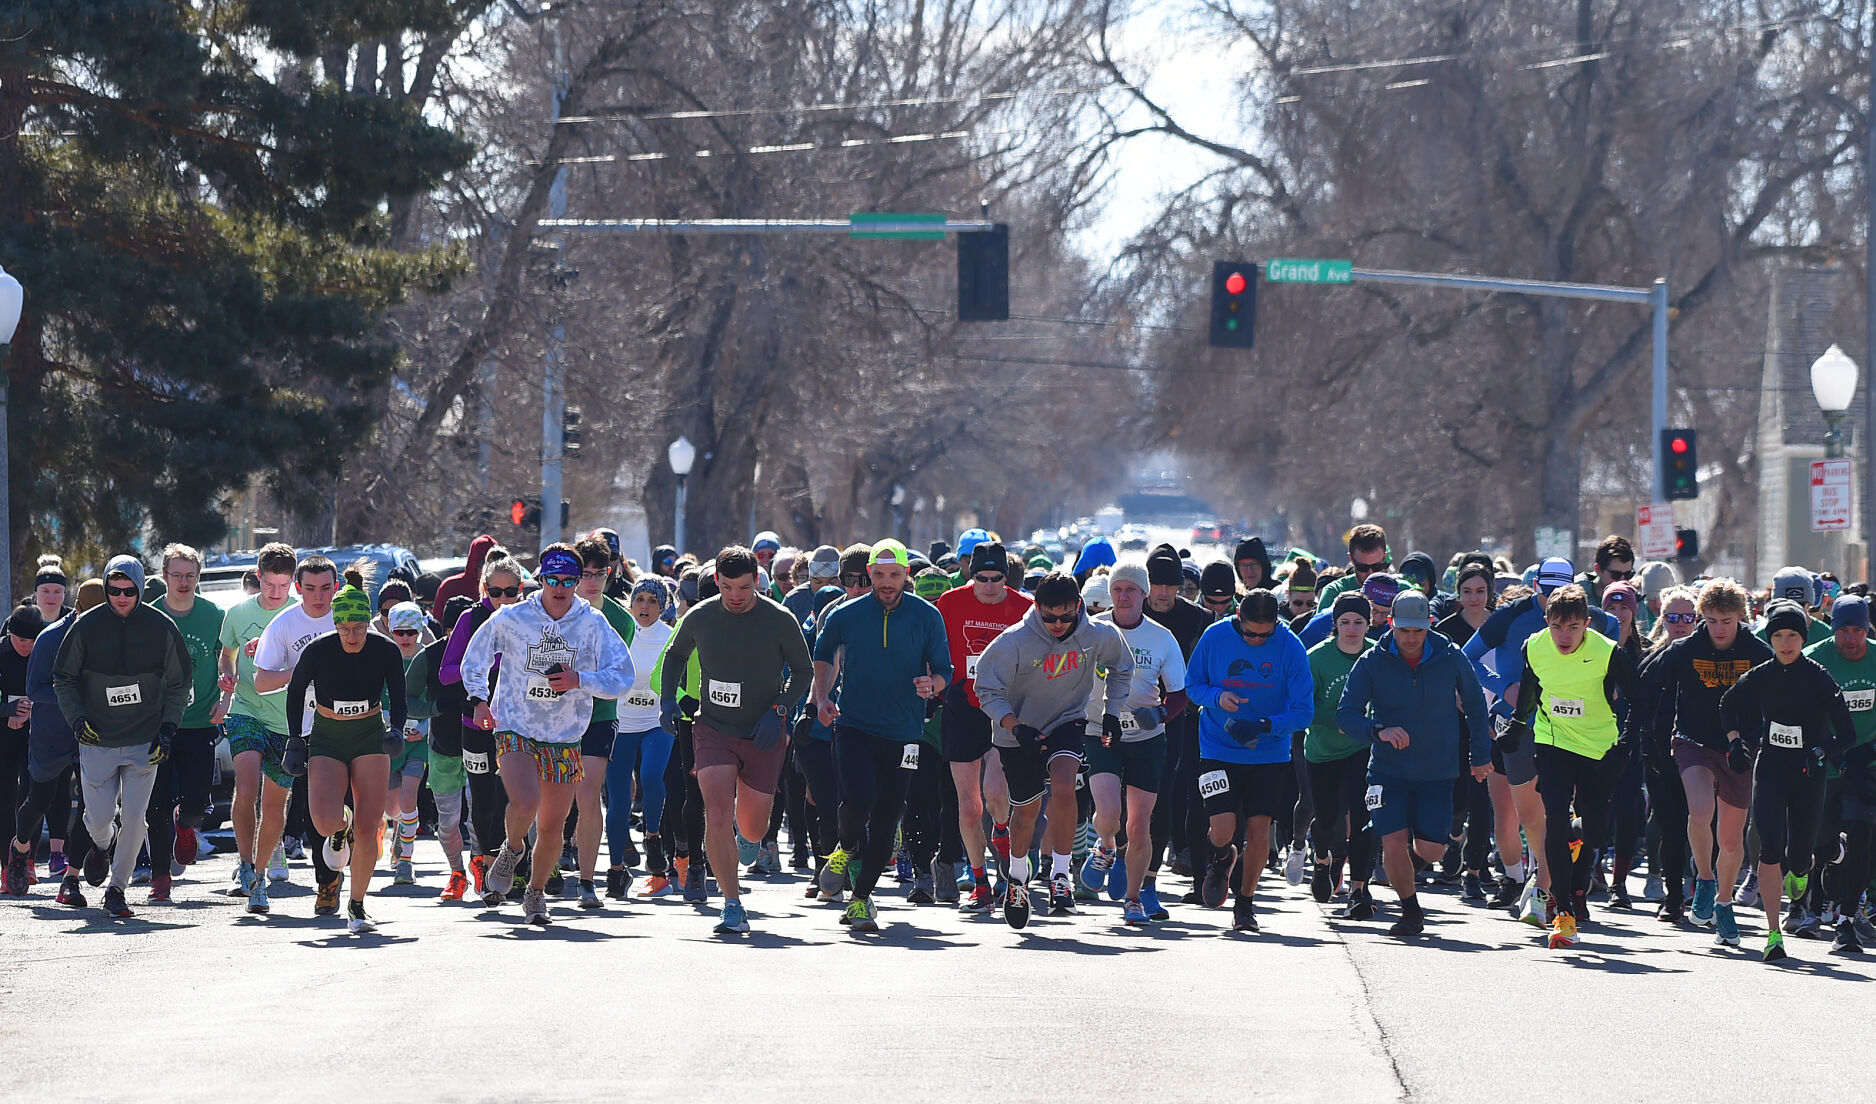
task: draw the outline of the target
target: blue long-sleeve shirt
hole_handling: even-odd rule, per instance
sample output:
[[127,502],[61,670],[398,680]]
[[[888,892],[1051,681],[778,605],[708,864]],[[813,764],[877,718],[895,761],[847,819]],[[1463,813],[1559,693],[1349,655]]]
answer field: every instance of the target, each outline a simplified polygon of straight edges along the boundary
[[[35,640],[26,671],[26,696],[34,703],[29,733],[29,766],[60,762],[75,752],[77,742],[70,725],[61,711],[53,684],[54,665],[61,645],[76,616],[74,612],[66,615],[45,628]],[[39,770],[34,766],[34,778],[40,781]]]
[[833,663],[840,652],[841,678],[837,698],[841,725],[850,726],[889,741],[908,743],[919,740],[925,716],[925,703],[913,690],[912,679],[929,674],[951,681],[953,670],[944,620],[934,605],[912,593],[904,593],[893,610],[887,611],[871,593],[830,608],[818,626],[813,655],[815,662]]
[[[1201,634],[1187,665],[1187,692],[1189,701],[1200,708],[1200,756],[1231,763],[1273,763],[1290,761],[1292,734],[1308,727],[1314,716],[1314,683],[1303,644],[1286,626],[1277,623],[1273,637],[1253,647],[1237,632],[1235,617],[1217,621]],[[1234,719],[1252,721],[1267,717],[1271,730],[1247,748],[1226,734],[1226,724]],[[1244,699],[1234,714],[1219,706],[1220,695],[1228,691]]]
[[[1369,768],[1376,774],[1403,781],[1436,781],[1456,778],[1463,765],[1475,766],[1490,762],[1489,727],[1484,697],[1474,668],[1445,635],[1429,631],[1419,664],[1411,667],[1402,656],[1390,631],[1351,668],[1337,711],[1337,725],[1345,734],[1367,734],[1374,744]],[[1408,747],[1397,749],[1375,738],[1380,728],[1401,727],[1409,733]],[[1461,763],[1461,742],[1467,738],[1465,763]]]
[[[1479,682],[1497,698],[1502,698],[1506,689],[1519,680],[1523,667],[1523,645],[1529,637],[1546,628],[1546,619],[1534,596],[1528,596],[1494,611],[1464,647],[1463,653],[1473,664]],[[1619,626],[1612,615],[1593,605],[1590,609],[1589,628],[1613,640],[1619,637]],[[1493,704],[1491,712],[1507,717],[1511,716],[1512,706],[1499,700]]]

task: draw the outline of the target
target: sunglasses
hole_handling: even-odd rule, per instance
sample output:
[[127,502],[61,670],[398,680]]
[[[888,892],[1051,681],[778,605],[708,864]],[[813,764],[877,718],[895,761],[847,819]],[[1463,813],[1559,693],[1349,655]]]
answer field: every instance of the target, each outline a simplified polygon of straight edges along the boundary
[[839,576],[840,585],[844,587],[855,587],[867,585],[869,578],[865,573],[844,573]]
[[1696,622],[1698,615],[1694,613],[1663,613],[1663,619],[1670,624],[1692,624]]
[[397,630],[393,629],[391,635],[399,637],[415,637],[420,635],[420,630],[414,629]]
[[135,586],[126,586],[120,587],[107,585],[105,588],[107,595],[118,597],[135,597],[139,592]]
[[1617,571],[1606,568],[1602,569],[1612,580],[1621,581],[1626,581],[1632,579],[1635,575],[1634,570]]
[[571,589],[577,586],[579,582],[578,577],[548,576],[542,576],[543,587],[554,588]]
[[1234,595],[1223,595],[1219,596],[1209,595],[1203,595],[1203,601],[1210,605],[1228,606],[1234,603],[1236,599]]
[[1391,559],[1385,559],[1371,563],[1363,563],[1359,561],[1351,561],[1354,572],[1359,575],[1364,575],[1388,568],[1391,564]]
[[1288,603],[1291,609],[1297,609],[1295,610],[1314,608],[1317,604],[1314,599],[1292,598]]
[[1069,614],[1057,615],[1038,612],[1038,617],[1044,624],[1066,624],[1076,622],[1080,614],[1080,610]]
[[1265,632],[1258,632],[1250,630],[1241,623],[1236,627],[1239,634],[1248,641],[1259,641],[1268,639],[1274,636],[1275,629]]
[[999,584],[1005,582],[1006,576],[1002,574],[994,574],[992,575],[973,575],[973,582],[987,585],[994,584]]
[[492,587],[488,588],[488,595],[491,597],[518,597],[522,589],[519,585],[510,587]]

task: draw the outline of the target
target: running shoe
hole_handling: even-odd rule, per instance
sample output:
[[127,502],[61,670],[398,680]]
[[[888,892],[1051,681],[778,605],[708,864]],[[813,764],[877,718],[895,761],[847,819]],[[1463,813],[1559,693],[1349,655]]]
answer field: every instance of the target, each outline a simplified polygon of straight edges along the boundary
[[1762,955],[1762,961],[1771,962],[1782,960],[1788,957],[1783,940],[1783,936],[1778,930],[1767,932],[1765,948]]
[[773,876],[782,874],[782,867],[779,846],[778,842],[771,841],[763,844],[761,853],[755,865],[764,874]]
[[[1791,898],[1791,903],[1787,906],[1782,923],[1782,929],[1785,934],[1798,934],[1807,917],[1807,911],[1803,904]],[[1812,923],[1816,924],[1816,917],[1811,917]]]
[[1208,908],[1222,908],[1229,896],[1229,883],[1231,871],[1237,856],[1237,848],[1234,843],[1222,849],[1216,849],[1203,881],[1202,901]]
[[1625,884],[1621,881],[1617,881],[1611,888],[1610,897],[1610,907],[1628,910],[1633,908],[1633,902],[1628,892]]
[[1027,886],[1011,881],[1007,886],[1004,897],[1003,910],[1006,921],[1013,929],[1021,929],[1025,927],[1030,917],[1031,906]]
[[670,871],[666,876],[681,886],[687,882],[690,859],[686,856],[679,855],[672,858]]
[[713,928],[715,934],[746,934],[750,930],[745,909],[739,898],[727,898],[723,904],[719,920]]
[[339,907],[339,897],[345,875],[340,871],[334,869],[319,886],[317,891],[314,912],[315,916],[329,916],[337,914]]
[[173,858],[185,866],[192,865],[197,859],[199,847],[199,838],[194,828],[178,825],[174,831]]
[[546,927],[550,922],[546,902],[546,892],[529,887],[522,893],[522,907],[524,922],[539,927]]
[[1804,896],[1809,884],[1809,879],[1807,875],[1786,873],[1783,879],[1784,898],[1789,901],[1796,901]]
[[1240,896],[1234,904],[1234,919],[1233,926],[1234,930],[1252,933],[1259,933],[1260,929],[1256,914],[1254,901]]
[[469,879],[463,871],[457,870],[451,872],[447,885],[440,895],[440,899],[447,901],[461,901],[469,888]]
[[251,892],[251,884],[256,875],[253,865],[245,860],[238,859],[233,878],[233,882],[225,891],[228,896],[237,897],[247,897]]
[[868,898],[856,897],[847,907],[843,915],[843,922],[852,933],[875,933],[879,931],[876,908]]
[[1302,848],[1292,847],[1289,852],[1285,865],[1285,877],[1289,884],[1296,886],[1301,885],[1304,877],[1304,854]]
[[152,904],[163,903],[171,903],[172,876],[166,873],[152,875],[147,902]]
[[1477,872],[1468,871],[1463,875],[1461,899],[1472,903],[1482,903],[1486,901],[1486,895],[1484,891],[1482,879]]
[[1128,881],[1128,874],[1125,853],[1116,854],[1115,860],[1108,874],[1106,891],[1110,900],[1118,902],[1125,898]]
[[1581,892],[1573,892],[1570,899],[1570,910],[1578,921],[1579,926],[1588,923],[1591,918],[1586,894]]
[[502,903],[513,886],[516,870],[523,852],[510,850],[503,844],[489,868],[482,897],[485,906],[494,907]]
[[17,897],[25,897],[27,890],[27,876],[28,868],[32,863],[31,853],[20,850],[8,842],[4,874],[4,889],[7,894]]
[[1731,947],[1740,946],[1740,935],[1732,904],[1720,904],[1715,908],[1716,944]]
[[967,913],[980,913],[987,914],[995,909],[996,903],[991,887],[987,884],[979,884],[972,887],[970,893],[959,902],[959,911]]
[[489,856],[479,854],[470,856],[469,865],[469,871],[473,881],[473,890],[478,899],[483,895],[487,871],[492,862]]
[[1559,912],[1553,924],[1548,943],[1549,949],[1564,949],[1576,945],[1578,938],[1577,920],[1570,912]]
[[1643,900],[1659,900],[1665,896],[1665,884],[1660,877],[1651,873],[1646,879],[1642,896]]
[[355,935],[371,934],[377,932],[377,926],[366,914],[363,902],[358,900],[353,900],[348,903],[347,918],[348,933]]
[[277,845],[269,861],[266,874],[269,880],[273,882],[285,883],[289,881],[288,855],[282,846]]
[[707,902],[708,894],[704,868],[701,861],[694,861],[687,864],[682,894],[683,901],[699,904]]
[[409,858],[401,858],[396,862],[393,883],[399,885],[415,885],[415,881],[413,864]]
[[1158,896],[1156,884],[1142,885],[1139,897],[1140,903],[1145,910],[1149,920],[1156,921],[1164,921],[1169,919],[1170,915]]
[[81,891],[78,875],[69,868],[61,881],[60,888],[55,899],[58,904],[79,908],[85,907],[87,903]]
[[629,868],[620,866],[609,868],[606,873],[606,898],[611,899],[624,899],[628,894],[631,883],[631,873]]
[[123,889],[112,886],[106,889],[103,899],[103,909],[109,916],[119,919],[131,918],[135,915],[128,906]]
[[352,839],[352,810],[348,807],[343,810],[343,825],[322,843],[322,857],[328,869],[337,870],[349,867]]
[[[759,841],[752,841],[744,839],[738,830],[734,835],[738,853],[738,864],[744,868],[753,868],[761,855],[761,846]],[[752,873],[759,872],[751,869]]]
[[590,881],[582,880],[579,887],[578,900],[578,906],[583,909],[598,909],[604,906],[597,892],[597,887]]
[[563,840],[563,848],[557,866],[559,870],[564,872],[577,870],[579,866],[578,859],[572,840]]
[[1352,921],[1366,921],[1372,919],[1376,912],[1371,893],[1366,885],[1351,889],[1346,903],[1333,914],[1335,918]]
[[1311,896],[1317,903],[1328,903],[1333,897],[1333,873],[1330,860],[1318,855],[1313,868],[1311,878]]
[[1737,906],[1750,909],[1756,907],[1759,903],[1760,898],[1757,875],[1756,871],[1749,871],[1744,880],[1739,886],[1734,894],[1732,903]]
[[662,897],[672,893],[672,885],[668,878],[661,876],[653,876],[648,878],[643,888],[639,891],[638,896],[642,898]]
[[1148,914],[1141,900],[1137,898],[1130,898],[1123,904],[1123,924],[1134,927],[1146,926],[1149,922]]
[[112,862],[115,843],[115,838],[110,844],[102,846],[94,844],[86,856],[82,865],[84,878],[87,883],[94,887],[102,885],[108,875]]
[[911,904],[933,904],[936,900],[930,875],[926,874],[915,874],[911,890],[907,894],[907,902]]
[[302,840],[296,836],[284,836],[280,846],[281,852],[286,859],[295,860],[305,859],[304,846]]
[[1859,939],[1866,946],[1876,945],[1876,926],[1872,926],[1867,910],[1860,910],[1851,920]]
[[1679,925],[1685,923],[1687,918],[1683,903],[1675,900],[1664,900],[1657,909],[1654,917],[1658,921],[1674,925]]
[[1696,879],[1689,917],[1694,926],[1709,927],[1714,926],[1717,892],[1717,881],[1710,879]]
[[1839,922],[1831,949],[1832,954],[1860,954],[1864,948],[1853,921],[1844,920]]
[[1114,864],[1116,855],[1115,849],[1111,847],[1098,847],[1088,853],[1087,859],[1080,868],[1080,882],[1091,891],[1100,891],[1106,888],[1109,874]]
[[1425,928],[1425,915],[1415,896],[1402,900],[1400,916],[1388,929],[1388,935],[1398,938],[1406,938],[1421,935]]
[[1052,876],[1048,886],[1049,911],[1051,915],[1061,916],[1075,913],[1075,898],[1072,880],[1067,872],[1063,871]]
[[846,888],[848,880],[848,867],[852,858],[844,848],[837,848],[830,855],[817,876],[817,883],[823,896],[829,898],[836,897]]
[[1499,875],[1495,892],[1487,907],[1499,909],[1514,910],[1520,906],[1523,887],[1523,883],[1508,876]]
[[[565,878],[563,873],[557,866],[550,870],[544,890],[545,895],[559,897],[565,889]],[[518,869],[513,890],[514,894],[524,893],[526,888],[527,872]]]
[[997,864],[1000,872],[1007,876],[1011,854],[1008,824],[1003,825],[993,825],[990,843],[997,857]]
[[50,879],[62,879],[67,873],[69,866],[69,861],[65,853],[61,850],[54,850],[50,852],[48,866],[48,874]]
[[252,879],[246,907],[247,912],[254,915],[268,915],[271,909],[268,893],[268,884],[265,878],[256,877]]
[[930,877],[935,903],[954,906],[958,904],[961,893],[955,874],[957,864],[939,861],[933,864]]
[[912,862],[908,853],[901,847],[894,863],[894,872],[895,880],[902,884],[914,880],[915,875]]
[[1805,939],[1824,939],[1824,921],[1818,914],[1806,909],[1804,913],[1804,918],[1793,934]]
[[1534,913],[1534,903],[1539,891],[1534,871],[1527,877],[1512,913],[1513,917],[1523,922],[1533,922],[1530,918]]

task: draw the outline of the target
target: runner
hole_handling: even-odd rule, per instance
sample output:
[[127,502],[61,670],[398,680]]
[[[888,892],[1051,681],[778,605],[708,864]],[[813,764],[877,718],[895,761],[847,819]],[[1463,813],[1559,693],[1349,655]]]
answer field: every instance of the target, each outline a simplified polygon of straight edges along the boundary
[[1029,857],[1046,784],[1049,797],[1047,835],[1051,867],[1048,895],[1051,915],[1074,912],[1071,855],[1077,817],[1075,779],[1081,768],[1088,708],[1098,669],[1105,669],[1107,681],[1100,730],[1105,740],[1118,742],[1132,686],[1134,659],[1123,635],[1110,623],[1093,624],[1085,614],[1073,576],[1058,571],[1047,574],[1034,593],[1035,608],[997,637],[978,659],[976,689],[1001,757],[1012,803],[1009,880],[1002,909],[1012,928],[1024,928],[1029,918]]
[[622,900],[630,888],[630,860],[634,853],[629,834],[634,790],[632,780],[636,770],[643,802],[644,867],[650,875],[640,897],[657,897],[669,894],[668,857],[662,832],[666,790],[666,775],[674,744],[674,735],[662,727],[659,708],[661,681],[660,658],[675,630],[661,619],[670,593],[657,577],[636,581],[629,594],[629,614],[635,622],[628,648],[634,669],[634,685],[617,703],[618,732],[607,768],[607,800],[606,827],[611,863],[607,872],[607,897]]
[[[420,820],[419,796],[426,773],[430,771],[429,738],[435,707],[427,693],[427,680],[421,671],[427,635],[426,619],[414,602],[406,600],[382,610],[380,618],[387,627],[387,635],[398,648],[405,679],[406,720],[402,729],[389,730],[404,741],[390,756],[385,801],[383,811],[395,858],[393,883],[400,885],[415,885],[414,846]],[[460,838],[456,850],[444,846],[457,877],[461,877]],[[438,798],[438,821],[443,819],[443,802]]]
[[94,844],[85,860],[85,878],[95,887],[109,868],[109,884],[102,899],[105,912],[118,919],[133,916],[124,897],[145,838],[147,810],[159,765],[168,757],[192,690],[188,648],[172,622],[140,600],[146,579],[141,561],[121,554],[109,560],[104,575],[106,603],[78,617],[61,642],[52,678],[61,711],[70,723],[78,741],[85,823]]
[[1386,532],[1378,525],[1365,523],[1354,526],[1349,532],[1346,543],[1349,564],[1346,573],[1326,585],[1318,596],[1318,608],[1332,608],[1335,598],[1350,588],[1360,587],[1373,573],[1386,571],[1393,565]]
[[[523,904],[524,921],[540,927],[549,923],[544,891],[561,851],[563,827],[582,776],[581,744],[592,717],[594,696],[618,697],[634,683],[630,655],[623,641],[602,614],[577,597],[583,562],[572,546],[556,542],[541,552],[537,574],[543,588],[520,603],[495,610],[471,638],[459,667],[478,729],[493,733],[500,777],[507,795],[504,841],[485,878],[482,900],[490,908],[500,905],[511,888],[530,829],[538,826]],[[491,674],[498,656],[506,658],[506,676],[491,690]]]
[[[1008,584],[1008,554],[1001,543],[987,540],[969,541],[969,531],[960,537],[960,544],[971,542],[967,582],[940,595],[935,604],[944,621],[951,665],[959,677],[946,688],[942,718],[943,759],[948,763],[957,792],[958,824],[971,880],[970,894],[959,902],[961,911],[986,914],[995,904],[985,859],[987,841],[993,848],[1000,876],[1007,877],[1009,854],[1009,793],[999,753],[993,745],[991,722],[975,691],[975,672],[984,650],[1007,628],[1024,620],[1034,601]],[[987,810],[992,824],[991,839],[986,840],[983,822]]]
[[277,694],[263,695],[256,690],[254,656],[264,629],[291,603],[296,561],[292,547],[272,542],[261,549],[256,562],[261,591],[227,612],[220,636],[219,681],[222,705],[226,705],[225,730],[235,767],[235,790],[230,813],[238,857],[234,881],[228,893],[249,898],[248,911],[261,916],[269,911],[267,873],[259,868],[279,848],[294,780],[281,766],[287,732],[284,699]]
[[[1109,594],[1115,606],[1093,620],[1117,628],[1133,654],[1134,668],[1118,741],[1098,726],[1087,731],[1088,785],[1094,801],[1094,826],[1099,841],[1082,868],[1082,882],[1092,890],[1110,889],[1119,881],[1123,891],[1123,922],[1137,927],[1150,921],[1140,897],[1152,850],[1151,818],[1163,780],[1167,719],[1177,717],[1186,707],[1184,656],[1170,630],[1144,617],[1149,581],[1144,563],[1129,561],[1115,566],[1109,575]],[[1097,677],[1086,707],[1089,714],[1103,706],[1111,673],[1097,667]],[[1116,839],[1124,812],[1128,847],[1124,858],[1117,854]]]
[[[1808,891],[1819,820],[1825,799],[1827,759],[1839,757],[1857,743],[1856,727],[1839,686],[1822,664],[1803,655],[1810,619],[1803,604],[1779,598],[1768,605],[1764,628],[1775,658],[1748,671],[1721,697],[1720,711],[1728,742],[1727,759],[1735,771],[1744,766],[1752,771],[1752,822],[1760,838],[1759,890],[1767,922],[1764,962],[1787,958],[1780,926],[1781,900],[1786,894],[1800,900]],[[1718,937],[1725,945],[1737,945],[1737,932],[1731,941]]]
[[[1678,924],[1685,920],[1686,899],[1684,885],[1689,856],[1687,797],[1669,746],[1650,738],[1643,740],[1642,750],[1654,849],[1650,857],[1650,879],[1644,890],[1645,899],[1660,899],[1655,918],[1663,923]],[[1644,721],[1652,721],[1658,684],[1657,666],[1667,652],[1668,645],[1692,635],[1699,620],[1694,590],[1674,584],[1656,594],[1657,614],[1650,636],[1651,646],[1641,670],[1644,698]]]
[[[377,928],[364,909],[364,898],[377,861],[391,757],[406,745],[406,685],[404,659],[395,643],[370,631],[372,611],[363,575],[355,568],[345,571],[346,586],[334,595],[328,615],[336,627],[303,647],[293,667],[285,701],[289,734],[284,760],[288,773],[306,775],[309,809],[315,830],[326,840],[319,849],[336,885],[348,863],[352,875],[346,925],[351,934],[369,934]],[[309,688],[312,696],[312,720],[306,725]],[[349,787],[353,807],[345,806]]]
[[1833,641],[1808,647],[1804,654],[1824,667],[1838,684],[1854,724],[1856,743],[1845,753],[1841,767],[1833,766],[1827,777],[1824,817],[1816,834],[1829,853],[1829,840],[1842,834],[1843,861],[1825,866],[1822,878],[1811,878],[1805,914],[1794,926],[1788,919],[1784,930],[1799,935],[1822,934],[1821,913],[1833,908],[1837,916],[1833,954],[1859,953],[1865,948],[1867,920],[1860,917],[1860,903],[1870,879],[1873,826],[1876,819],[1876,711],[1876,657],[1868,648],[1869,601],[1858,595],[1842,595],[1832,605]]
[[1305,649],[1292,632],[1278,623],[1280,608],[1274,592],[1260,588],[1244,596],[1235,616],[1216,623],[1204,632],[1187,668],[1189,700],[1201,708],[1199,791],[1208,819],[1208,837],[1213,853],[1201,886],[1204,904],[1221,908],[1228,896],[1233,864],[1243,855],[1242,872],[1233,921],[1236,930],[1259,932],[1253,895],[1268,850],[1271,821],[1281,813],[1287,780],[1294,772],[1291,735],[1308,727],[1313,715],[1314,686]]
[[50,625],[74,611],[67,603],[69,585],[61,557],[54,555],[42,555],[38,557],[31,602],[38,610],[45,624]]
[[[448,641],[440,639],[424,645],[414,661],[407,666],[406,691],[407,707],[413,711],[423,707],[429,710],[426,787],[430,790],[436,813],[436,833],[451,871],[440,897],[444,901],[461,901],[470,887],[464,860],[466,774],[463,759],[460,683],[449,687],[441,681],[441,665]],[[401,632],[409,634],[409,613],[400,606],[392,610],[392,624]],[[410,604],[428,629],[431,619],[424,615],[420,603]]]
[[1429,603],[1424,593],[1414,588],[1399,594],[1393,605],[1392,626],[1351,668],[1337,712],[1337,723],[1344,734],[1367,733],[1373,744],[1364,799],[1374,835],[1380,839],[1389,885],[1400,897],[1401,916],[1388,933],[1399,938],[1423,932],[1426,915],[1416,892],[1413,854],[1431,863],[1444,854],[1450,830],[1455,774],[1467,769],[1481,781],[1489,771],[1488,725],[1484,695],[1472,666],[1449,639],[1431,630]]
[[[594,698],[592,716],[582,740],[582,779],[577,790],[574,841],[576,847],[580,908],[595,909],[601,906],[595,883],[600,841],[608,816],[604,793],[612,772],[610,766],[617,740],[619,702],[609,698]],[[573,545],[583,564],[577,595],[590,606],[600,612],[629,651],[635,634],[635,623],[630,611],[606,593],[612,576],[612,551],[603,538],[591,535]],[[629,868],[638,860],[636,853],[623,853],[615,847],[613,867],[607,869],[607,897],[622,900],[630,886]],[[625,750],[624,795],[628,810],[632,796],[631,773],[637,761],[637,741]],[[612,842],[630,848],[629,829],[613,837]],[[635,684],[637,679],[637,656],[632,656]]]
[[[507,797],[497,770],[494,733],[475,724],[474,708],[463,685],[462,660],[476,632],[500,609],[522,602],[522,568],[502,549],[491,551],[482,566],[479,587],[481,599],[455,616],[439,666],[439,681],[455,691],[447,694],[448,703],[459,707],[465,781],[470,801],[470,819],[477,848],[469,861],[474,893],[479,899],[488,892],[487,874],[506,832],[504,817]],[[497,654],[490,668],[487,685],[491,695],[499,689],[501,657]],[[512,882],[501,889],[504,896],[520,887]]]
[[[704,804],[704,850],[724,898],[716,933],[744,933],[750,929],[740,893],[738,833],[745,840],[760,840],[765,834],[787,747],[785,716],[804,696],[810,679],[810,658],[799,624],[786,609],[758,589],[758,560],[751,550],[734,546],[721,549],[715,560],[714,580],[718,595],[699,603],[680,621],[661,662],[661,728],[676,724],[678,691],[693,651],[699,660],[701,699],[692,727],[697,782]],[[692,852],[692,870],[700,857]]]
[[30,882],[40,822],[45,821],[52,840],[63,842],[69,863],[55,874],[62,882],[54,900],[70,907],[86,907],[78,876],[92,848],[82,815],[82,796],[74,809],[74,781],[78,772],[79,744],[59,707],[53,683],[53,670],[62,643],[77,615],[104,603],[103,583],[93,578],[77,588],[77,610],[46,626],[35,638],[26,673],[25,692],[38,716],[30,726],[27,765],[29,787],[18,808],[8,852],[7,893],[23,896]]
[[[1774,658],[1769,646],[1741,627],[1749,611],[1749,595],[1736,583],[1724,579],[1708,582],[1700,592],[1697,609],[1704,622],[1693,634],[1669,647],[1654,668],[1654,710],[1649,732],[1655,755],[1676,765],[1688,802],[1687,834],[1697,875],[1690,917],[1697,926],[1716,926],[1723,944],[1737,946],[1739,938],[1731,902],[1717,902],[1718,886],[1734,886],[1744,857],[1746,820],[1751,794],[1751,762],[1727,755],[1729,747],[1719,709],[1721,695],[1753,667]],[[1716,865],[1714,825],[1716,810],[1718,829]]]
[[[1501,776],[1491,775],[1483,782],[1463,771],[1456,784],[1453,838],[1461,842],[1462,900],[1481,903],[1487,900],[1484,888],[1488,876],[1487,859],[1494,836],[1508,840],[1517,838],[1518,826],[1508,789],[1500,805],[1506,817],[1495,819],[1490,780]],[[1467,554],[1462,560],[1454,582],[1455,592],[1449,615],[1435,624],[1435,629],[1462,649],[1489,617],[1495,604],[1492,586],[1493,569],[1482,554]],[[1522,886],[1507,877],[1499,887],[1504,903],[1496,907],[1510,907]]]
[[1365,801],[1369,755],[1373,742],[1364,729],[1346,735],[1336,717],[1350,671],[1369,647],[1370,605],[1362,593],[1351,591],[1338,596],[1332,608],[1334,636],[1307,650],[1314,693],[1314,713],[1304,739],[1304,757],[1315,802],[1310,833],[1316,848],[1310,894],[1319,903],[1329,903],[1342,883],[1346,864],[1349,897],[1337,918],[1368,921],[1375,911],[1367,886],[1375,861],[1374,842]]
[[188,649],[192,674],[192,699],[184,714],[169,758],[159,768],[148,816],[149,830],[148,845],[152,872],[149,899],[152,903],[169,901],[172,881],[172,860],[188,867],[198,854],[197,830],[214,807],[211,794],[215,749],[227,709],[218,692],[218,643],[224,622],[223,611],[213,603],[198,599],[202,554],[188,545],[172,544],[162,550],[164,594],[155,607],[174,621]]
[[[1210,856],[1203,806],[1198,796],[1196,766],[1200,755],[1198,710],[1190,708],[1168,720],[1167,762],[1162,776],[1168,781],[1154,807],[1151,861],[1139,895],[1150,920],[1165,921],[1170,915],[1157,896],[1157,875],[1169,851],[1176,871],[1187,874],[1205,867]],[[1213,620],[1208,612],[1180,594],[1184,581],[1183,564],[1173,546],[1163,543],[1149,552],[1147,559],[1149,582],[1146,616],[1172,632],[1188,665],[1200,637]],[[1200,903],[1197,886],[1189,903]]]

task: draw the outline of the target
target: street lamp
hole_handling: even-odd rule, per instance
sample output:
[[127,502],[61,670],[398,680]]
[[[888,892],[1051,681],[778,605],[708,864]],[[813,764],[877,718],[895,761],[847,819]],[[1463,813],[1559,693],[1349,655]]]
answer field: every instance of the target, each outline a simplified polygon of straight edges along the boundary
[[682,435],[668,446],[668,459],[676,478],[676,502],[674,532],[675,547],[680,555],[685,551],[686,479],[692,468],[696,454],[695,446]]
[[0,268],[0,608],[10,608],[12,579],[8,450],[8,379],[5,368],[13,338],[22,312],[23,290],[18,280]]
[[1827,423],[1825,442],[1827,458],[1842,458],[1843,442],[1840,427],[1854,396],[1858,379],[1858,366],[1834,343],[1812,365],[1810,371],[1813,394]]
[[896,481],[892,488],[890,499],[893,515],[893,537],[897,540],[901,531],[901,507],[905,500],[906,494],[904,487]]

